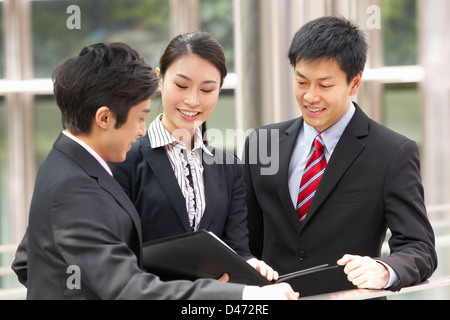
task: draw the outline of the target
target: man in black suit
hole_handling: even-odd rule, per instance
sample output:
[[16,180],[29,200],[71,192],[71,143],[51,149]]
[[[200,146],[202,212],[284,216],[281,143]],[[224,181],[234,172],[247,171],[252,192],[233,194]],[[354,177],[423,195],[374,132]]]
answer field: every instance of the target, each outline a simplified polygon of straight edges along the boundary
[[[339,265],[343,267],[293,281],[291,286],[303,296],[356,288],[388,289],[396,290],[425,280],[431,276],[437,265],[433,230],[427,218],[421,180],[418,148],[415,142],[380,125],[367,117],[357,104],[350,100],[356,94],[360,86],[367,53],[365,37],[357,27],[345,19],[326,17],[309,22],[299,30],[292,41],[289,57],[295,72],[295,94],[302,114],[300,118],[258,129],[247,139],[244,158],[247,188],[248,218],[252,253],[265,261],[281,274],[287,273],[321,264]],[[319,187],[309,190],[308,198],[300,194],[311,185],[302,182],[303,173],[309,171],[305,166],[312,155],[316,154],[316,147],[319,159],[311,167],[323,160],[325,166],[308,182],[312,185],[317,182]],[[392,234],[389,242],[391,254],[381,258],[381,248],[388,228]],[[268,154],[280,161],[275,165],[259,158]],[[276,174],[268,175],[268,167],[278,167]],[[280,151],[278,155],[271,154],[271,149]],[[320,145],[313,143],[318,136]]]
[[115,43],[110,45],[98,44],[83,49],[79,56],[68,60],[55,70],[53,77],[55,97],[61,111],[64,130],[57,139],[51,151],[40,167],[37,177],[30,210],[28,231],[17,252],[13,267],[21,282],[27,286],[27,299],[216,299],[269,298],[297,298],[288,284],[255,288],[208,279],[199,280],[195,282],[185,281],[162,282],[156,275],[145,272],[142,266],[141,230],[140,219],[132,203],[112,176],[106,161],[123,162],[136,137],[145,135],[145,118],[150,109],[150,100],[158,85],[156,76],[151,67],[140,58],[138,53],[125,44]]

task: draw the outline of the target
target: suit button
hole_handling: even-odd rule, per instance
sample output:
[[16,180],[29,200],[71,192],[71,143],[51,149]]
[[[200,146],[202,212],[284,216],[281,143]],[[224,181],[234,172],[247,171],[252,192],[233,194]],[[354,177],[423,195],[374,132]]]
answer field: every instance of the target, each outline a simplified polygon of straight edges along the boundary
[[306,260],[307,256],[307,255],[304,251],[300,251],[297,253],[297,257],[299,261],[303,261]]

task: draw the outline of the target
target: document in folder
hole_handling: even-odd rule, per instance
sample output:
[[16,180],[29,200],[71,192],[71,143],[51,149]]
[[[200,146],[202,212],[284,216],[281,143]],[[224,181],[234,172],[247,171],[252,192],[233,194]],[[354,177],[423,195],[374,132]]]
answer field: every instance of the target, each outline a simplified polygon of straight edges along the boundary
[[[225,273],[229,274],[230,278],[229,282],[261,286],[272,284],[214,234],[204,230],[154,241],[148,242],[143,245],[143,249],[144,267],[147,271],[159,276],[163,280],[167,281],[174,280],[195,280],[201,278],[207,278],[218,279]],[[277,282],[282,282],[286,280],[308,274],[314,273],[322,270],[329,269],[328,265],[324,265],[282,276]]]

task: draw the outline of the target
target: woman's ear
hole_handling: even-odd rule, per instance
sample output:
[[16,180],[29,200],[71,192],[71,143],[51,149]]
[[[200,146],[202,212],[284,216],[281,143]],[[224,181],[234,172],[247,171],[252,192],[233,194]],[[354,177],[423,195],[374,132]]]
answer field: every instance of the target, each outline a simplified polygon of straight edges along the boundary
[[158,84],[159,88],[160,92],[161,91],[163,84],[163,77],[161,75],[160,69],[158,66],[155,70],[155,72],[159,80]]

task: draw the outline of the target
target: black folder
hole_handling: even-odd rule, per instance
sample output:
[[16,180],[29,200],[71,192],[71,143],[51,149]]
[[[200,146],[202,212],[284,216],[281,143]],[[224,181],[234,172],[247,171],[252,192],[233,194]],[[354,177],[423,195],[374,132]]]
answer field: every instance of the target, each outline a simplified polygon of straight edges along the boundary
[[[225,273],[229,274],[230,278],[229,282],[261,286],[271,284],[271,282],[264,277],[237,254],[220,239],[212,233],[204,230],[194,232],[158,240],[148,242],[143,245],[144,268],[148,271],[158,276],[164,281],[177,280],[196,280],[200,278],[207,278],[218,279]],[[322,265],[310,269],[304,270],[281,276],[277,282],[283,282],[289,279],[301,276],[332,268],[327,265]]]

